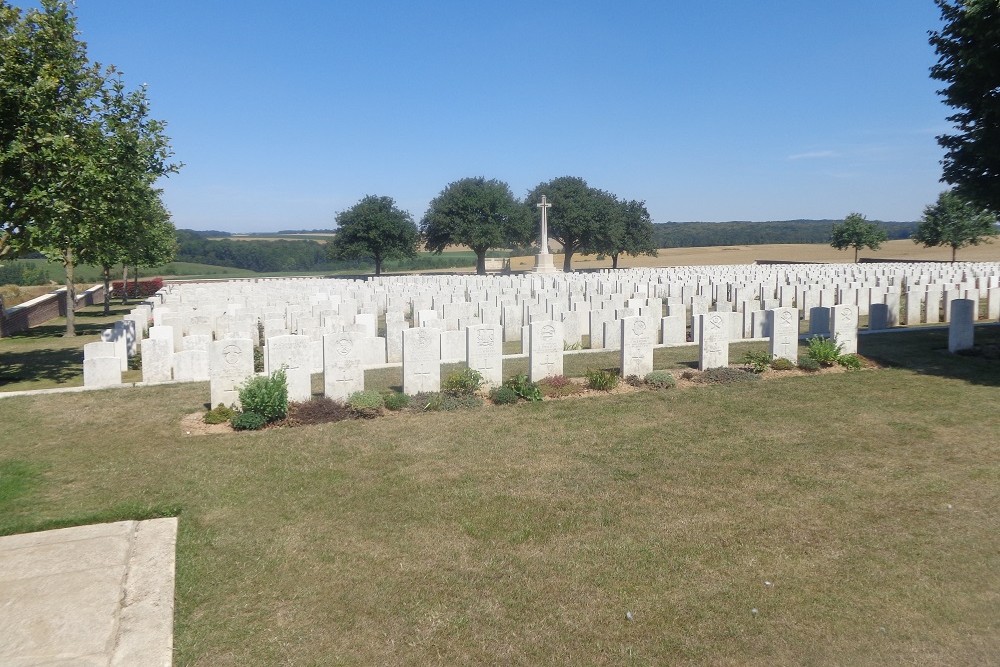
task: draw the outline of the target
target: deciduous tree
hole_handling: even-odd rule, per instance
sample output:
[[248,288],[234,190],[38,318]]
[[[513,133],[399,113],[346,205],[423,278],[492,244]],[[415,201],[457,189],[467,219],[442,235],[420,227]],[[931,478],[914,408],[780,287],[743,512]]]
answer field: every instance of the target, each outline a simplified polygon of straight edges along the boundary
[[943,161],[943,180],[957,187],[963,197],[983,208],[1000,211],[1000,91],[1000,4],[995,0],[936,0],[944,25],[941,31],[930,31],[930,41],[938,55],[938,61],[931,69],[931,77],[947,84],[939,92],[956,112],[947,118],[955,125],[955,132],[938,136],[938,142],[946,151]]
[[849,248],[854,248],[854,262],[858,262],[858,254],[861,249],[866,247],[872,250],[878,250],[887,239],[887,232],[876,223],[868,221],[861,213],[850,213],[842,223],[833,225],[831,236],[831,246],[839,250],[845,250]]
[[617,270],[620,254],[626,254],[632,256],[647,255],[654,256],[658,254],[653,237],[653,223],[643,201],[629,200],[615,200],[615,205],[618,209],[617,214],[608,214],[599,229],[595,250],[602,256],[610,256],[612,260],[612,268]]
[[921,221],[912,238],[915,243],[923,244],[925,247],[948,246],[952,247],[952,262],[956,261],[957,249],[989,241],[998,234],[997,215],[991,211],[971,202],[956,191],[947,191],[940,194],[936,203],[926,207]]
[[595,250],[600,226],[611,209],[605,193],[590,187],[583,178],[564,176],[542,183],[529,193],[526,204],[529,211],[533,211],[537,223],[535,227],[536,233],[540,225],[540,214],[537,208],[543,194],[551,205],[548,213],[548,234],[562,245],[564,254],[564,272],[572,272],[572,257],[577,252]]
[[383,263],[386,259],[395,259],[415,256],[419,233],[410,213],[397,208],[393,199],[386,196],[368,195],[350,208],[337,214],[336,219],[338,227],[335,237],[328,245],[328,250],[332,258],[342,259],[371,258],[375,265],[375,276],[381,275]]
[[420,224],[427,250],[441,253],[448,245],[466,245],[477,254],[477,274],[484,275],[487,250],[506,247],[510,245],[531,242],[531,219],[525,207],[515,198],[507,184],[501,181],[478,177],[464,179],[451,183],[432,201]]

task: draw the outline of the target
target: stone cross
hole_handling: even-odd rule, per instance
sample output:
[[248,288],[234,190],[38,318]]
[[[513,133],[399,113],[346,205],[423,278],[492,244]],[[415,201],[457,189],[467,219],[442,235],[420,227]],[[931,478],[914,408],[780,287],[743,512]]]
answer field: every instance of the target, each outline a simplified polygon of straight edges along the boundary
[[540,204],[535,205],[542,210],[541,211],[540,251],[540,254],[549,254],[547,223],[547,209],[551,208],[552,204],[547,202],[546,196],[542,195]]

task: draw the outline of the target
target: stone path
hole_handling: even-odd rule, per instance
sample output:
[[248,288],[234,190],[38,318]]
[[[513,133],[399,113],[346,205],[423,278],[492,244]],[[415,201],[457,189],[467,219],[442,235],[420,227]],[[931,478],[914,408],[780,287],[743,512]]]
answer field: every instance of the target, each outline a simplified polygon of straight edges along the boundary
[[174,578],[177,518],[168,518],[145,521],[127,521],[0,537],[0,664],[10,667],[43,666],[49,667],[130,666],[159,666],[172,664]]

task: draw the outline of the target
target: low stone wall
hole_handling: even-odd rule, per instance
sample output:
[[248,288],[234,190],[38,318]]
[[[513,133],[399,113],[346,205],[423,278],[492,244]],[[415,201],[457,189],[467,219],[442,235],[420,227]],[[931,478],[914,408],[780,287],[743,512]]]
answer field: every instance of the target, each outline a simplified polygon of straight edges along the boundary
[[[52,292],[9,309],[0,310],[0,338],[21,332],[60,316],[65,316],[67,311],[66,287],[62,287]],[[96,285],[76,295],[74,310],[104,302],[104,285]]]

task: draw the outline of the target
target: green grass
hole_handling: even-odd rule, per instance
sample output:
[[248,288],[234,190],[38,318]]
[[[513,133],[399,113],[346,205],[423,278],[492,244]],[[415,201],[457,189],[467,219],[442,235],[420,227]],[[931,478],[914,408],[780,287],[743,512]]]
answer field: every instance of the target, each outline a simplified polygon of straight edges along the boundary
[[[13,500],[0,500],[0,531],[119,517],[179,513],[174,646],[177,665],[384,664],[986,664],[1000,654],[997,626],[1000,561],[999,374],[996,361],[943,354],[932,332],[861,337],[861,351],[896,366],[883,370],[789,377],[742,386],[716,386],[414,415],[240,434],[185,437],[179,421],[207,400],[205,383],[0,400],[5,434],[0,470],[13,470]],[[692,352],[672,361],[680,367],[692,363]],[[997,341],[995,327],[976,332]]]

